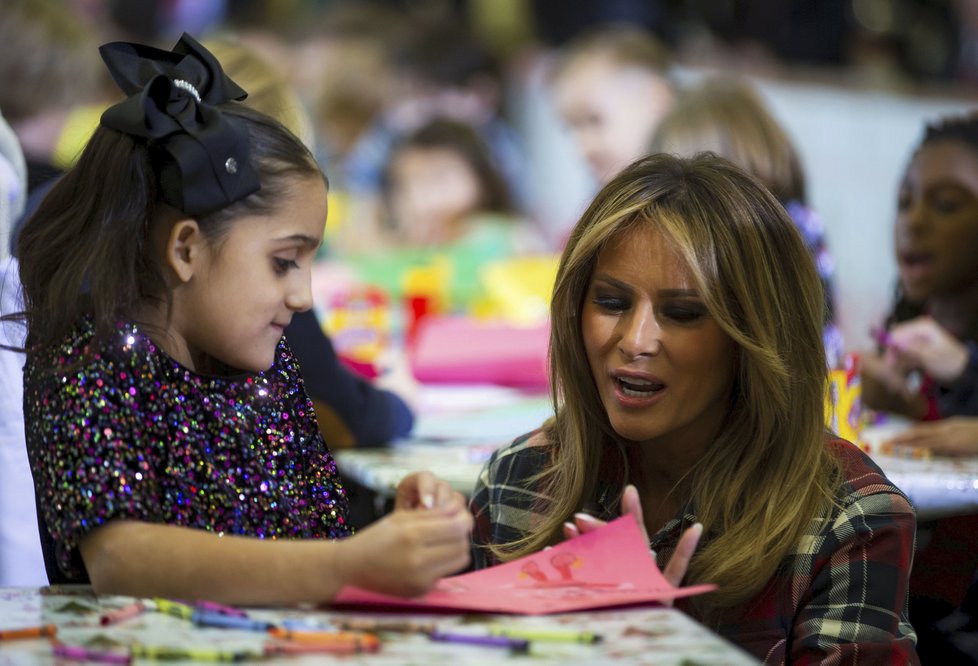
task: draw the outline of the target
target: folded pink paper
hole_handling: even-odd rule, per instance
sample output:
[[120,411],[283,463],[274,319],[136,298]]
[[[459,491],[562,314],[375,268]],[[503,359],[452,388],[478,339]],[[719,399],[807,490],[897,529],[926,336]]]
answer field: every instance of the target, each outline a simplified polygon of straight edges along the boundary
[[351,587],[342,588],[333,605],[346,607],[400,610],[465,611],[538,615],[629,605],[652,604],[715,590],[715,585],[700,585],[678,588],[671,585],[658,569],[633,517],[625,515],[596,530],[553,547],[495,567],[443,579],[426,595],[411,599],[389,596]]

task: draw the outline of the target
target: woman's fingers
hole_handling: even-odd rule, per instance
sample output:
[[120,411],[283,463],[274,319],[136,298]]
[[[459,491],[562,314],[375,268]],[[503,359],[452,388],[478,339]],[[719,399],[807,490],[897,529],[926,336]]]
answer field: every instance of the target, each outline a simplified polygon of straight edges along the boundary
[[679,586],[687,571],[691,559],[702,535],[703,527],[701,523],[696,523],[683,532],[673,554],[663,572],[665,578],[672,586]]

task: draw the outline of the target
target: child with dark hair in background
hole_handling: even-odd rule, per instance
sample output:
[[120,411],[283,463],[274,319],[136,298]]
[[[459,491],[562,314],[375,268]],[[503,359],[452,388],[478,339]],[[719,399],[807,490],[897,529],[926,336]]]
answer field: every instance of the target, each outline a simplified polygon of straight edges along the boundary
[[26,438],[35,484],[47,568],[52,582],[90,580],[98,593],[216,600],[247,605],[329,601],[346,584],[411,596],[467,565],[470,519],[458,494],[426,472],[410,476],[398,487],[395,511],[354,536],[347,522],[347,496],[319,429],[296,362],[282,335],[294,315],[311,307],[310,267],[322,239],[326,210],[326,182],[310,151],[277,121],[234,102],[246,96],[208,51],[185,34],[171,52],[122,42],[100,49],[111,73],[128,98],[109,108],[76,165],[58,182],[23,229],[18,246],[28,328],[24,374]]
[[382,180],[385,212],[384,234],[369,253],[345,257],[364,281],[382,286],[397,301],[405,290],[405,275],[414,268],[436,265],[446,267],[450,283],[447,288],[447,309],[456,310],[471,307],[480,296],[480,272],[485,265],[494,261],[541,251],[545,244],[530,223],[517,215],[508,186],[487,146],[475,129],[465,123],[436,117],[393,146]]
[[[914,424],[885,444],[923,447],[939,454],[970,455],[978,454],[978,260],[974,251],[978,244],[978,115],[949,117],[928,126],[905,171],[898,193],[894,239],[899,276],[894,306],[886,322],[886,330],[878,333],[880,348],[861,355],[864,403],[869,407],[909,417]],[[978,570],[978,515],[947,517],[922,526],[923,546],[916,556],[911,586],[910,618],[920,633],[920,655],[925,664],[978,659],[978,596],[975,589],[967,592]],[[963,602],[962,607],[943,621],[938,620]]]
[[707,80],[683,91],[670,112],[662,119],[651,141],[651,152],[665,152],[689,156],[702,151],[710,151],[731,161],[756,177],[782,203],[801,234],[814,261],[823,286],[826,307],[824,337],[828,367],[835,368],[843,361],[844,341],[835,320],[834,263],[826,247],[824,226],[821,219],[807,203],[806,180],[800,158],[793,143],[785,130],[769,110],[757,91],[747,81],[725,78]]

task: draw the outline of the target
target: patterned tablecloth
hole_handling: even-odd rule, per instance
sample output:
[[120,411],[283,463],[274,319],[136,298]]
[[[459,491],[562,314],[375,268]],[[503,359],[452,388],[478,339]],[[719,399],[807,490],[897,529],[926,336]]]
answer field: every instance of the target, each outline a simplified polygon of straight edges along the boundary
[[[336,621],[356,618],[389,622],[401,620],[434,624],[441,632],[487,636],[492,628],[514,628],[542,635],[549,630],[598,634],[602,640],[594,643],[531,639],[526,653],[506,648],[435,641],[423,633],[378,632],[379,650],[338,657],[320,654],[298,656],[252,657],[248,660],[287,663],[323,663],[335,659],[342,663],[415,665],[460,664],[605,664],[746,665],[758,662],[677,610],[648,607],[538,617],[473,615],[418,615],[372,614],[304,609],[248,610],[249,618],[280,624],[297,623],[304,628],[333,628]],[[197,653],[204,664],[211,653],[260,655],[270,639],[267,633],[234,629],[204,628],[185,620],[152,610],[115,624],[101,626],[100,615],[133,602],[132,598],[95,596],[88,587],[0,588],[0,631],[51,624],[58,627],[54,638],[0,640],[0,664],[68,664],[53,658],[53,642],[124,655],[134,643],[172,651],[169,662],[196,663],[194,659],[180,659],[173,655]],[[148,659],[136,659],[133,663],[149,663]]]

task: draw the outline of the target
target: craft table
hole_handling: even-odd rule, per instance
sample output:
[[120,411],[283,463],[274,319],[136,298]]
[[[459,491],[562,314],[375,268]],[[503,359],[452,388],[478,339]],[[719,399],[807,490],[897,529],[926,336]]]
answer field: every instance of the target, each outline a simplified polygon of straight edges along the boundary
[[[668,608],[646,607],[623,610],[592,611],[550,616],[438,615],[371,614],[309,609],[248,609],[248,617],[274,623],[297,622],[304,626],[326,626],[335,620],[359,619],[434,623],[440,631],[485,636],[491,626],[523,629],[541,636],[554,629],[563,632],[590,632],[603,638],[595,643],[530,639],[528,651],[452,642],[433,641],[424,633],[378,632],[379,650],[339,657],[321,654],[296,656],[254,657],[247,661],[296,664],[336,662],[354,664],[451,664],[513,664],[570,666],[576,664],[750,665],[758,663],[748,654],[704,628],[684,614]],[[56,639],[65,645],[125,655],[132,644],[141,644],[165,656],[164,648],[172,651],[168,663],[214,663],[207,655],[262,654],[262,646],[269,641],[268,634],[237,629],[202,628],[180,618],[152,610],[106,627],[99,624],[102,613],[133,603],[133,598],[95,596],[87,586],[50,588],[0,588],[0,632],[20,627],[56,625]],[[0,665],[68,664],[73,662],[52,657],[52,638],[0,640]],[[180,654],[198,653],[200,660],[174,658]],[[151,659],[138,658],[133,664],[153,663]]]

